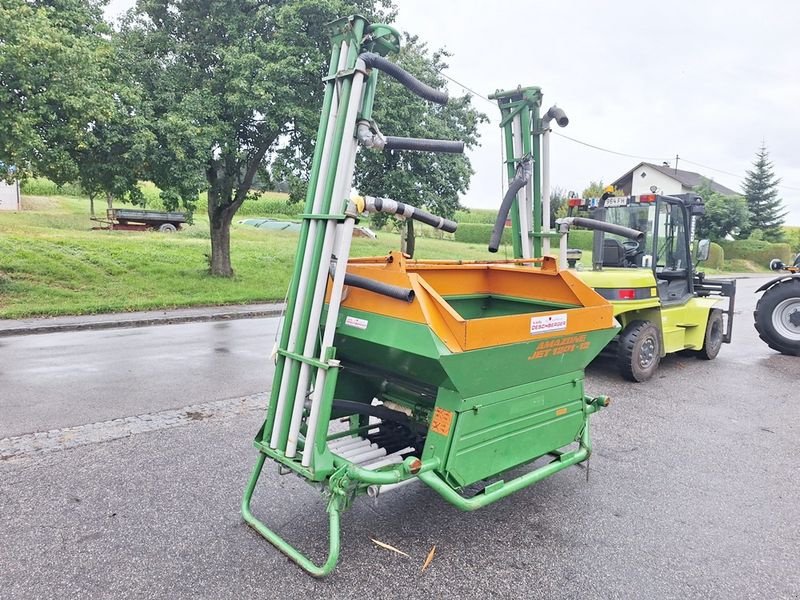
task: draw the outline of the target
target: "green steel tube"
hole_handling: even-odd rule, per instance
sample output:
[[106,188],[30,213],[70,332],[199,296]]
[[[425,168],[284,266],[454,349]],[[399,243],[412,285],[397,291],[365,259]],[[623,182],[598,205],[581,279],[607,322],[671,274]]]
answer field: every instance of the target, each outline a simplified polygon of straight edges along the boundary
[[363,96],[362,109],[359,119],[371,120],[372,118],[373,109],[379,71],[377,69],[373,69],[366,81]]
[[[335,82],[331,80],[326,83],[320,122],[318,129],[306,197],[305,212],[309,213],[313,212],[313,201],[317,186],[326,130],[335,88]],[[279,348],[286,350],[288,342],[290,325],[294,314],[294,302],[298,292],[300,273],[309,231],[309,219],[303,219],[301,226],[292,278],[290,284],[279,342]],[[277,384],[272,387],[265,425],[263,430],[267,436],[271,435],[279,390],[279,382],[281,381],[286,359],[284,355],[278,355],[273,381]],[[328,76],[335,75],[341,43],[332,45]]]
[[329,550],[327,560],[319,567],[301,552],[282,538],[253,515],[250,508],[250,504],[253,492],[260,475],[266,456],[261,452],[258,459],[244,493],[241,505],[242,516],[247,523],[285,555],[314,577],[323,577],[332,572],[336,565],[340,551],[340,514],[342,510],[341,501],[338,495],[334,495],[329,502],[327,510],[329,514]]
[[[346,122],[348,104],[349,106],[353,80],[352,76],[342,81],[339,99],[339,110],[333,134],[329,165],[338,164]],[[289,383],[286,393],[287,400],[280,426],[280,434],[277,447],[282,448],[286,446],[300,367],[298,362],[292,361],[290,368]],[[298,348],[287,350],[294,351],[301,351],[307,335],[307,328],[313,301],[313,295],[316,278],[309,277],[308,288],[302,308],[300,324],[297,337]],[[365,23],[364,19],[356,18],[353,28],[353,41],[348,49],[347,68],[352,68],[355,64],[359,51],[358,42],[362,39]],[[324,214],[329,213],[335,179],[335,168],[329,170],[325,183],[320,212]],[[319,269],[324,239],[324,235],[318,235],[314,242],[310,272],[315,274]]]
[[[532,155],[534,160],[533,185],[533,257],[538,258],[542,257],[542,241],[541,237],[543,217],[542,211],[541,184],[541,153],[540,134],[537,126],[537,131],[531,136],[532,150]],[[532,111],[523,111],[523,131],[532,131],[531,126],[540,123],[539,112],[539,108],[538,103],[532,106]]]
[[[513,139],[512,118],[507,117],[513,113],[513,109],[504,113],[504,138],[506,149],[506,164],[508,179],[509,183],[514,179],[516,172],[516,162],[520,157],[516,157],[514,147]],[[514,258],[522,258],[521,225],[520,227],[519,218],[513,215],[519,215],[518,200],[514,199],[508,215],[512,215],[512,245]],[[513,102],[509,108],[513,108]]]
[[591,446],[589,436],[589,422],[587,416],[580,441],[580,447],[575,451],[561,455],[559,459],[505,483],[502,487],[490,492],[484,492],[471,498],[464,498],[435,473],[431,471],[421,473],[418,478],[438,493],[447,501],[464,511],[473,511],[493,503],[507,496],[542,480],[564,469],[586,460],[591,455]]
[[334,462],[336,467],[347,467],[347,476],[352,480],[373,485],[385,485],[400,482],[418,475],[432,471],[440,466],[440,461],[436,458],[426,460],[416,472],[412,472],[410,463],[418,459],[408,459],[391,470],[381,471],[373,471],[354,465],[347,460],[335,457]]

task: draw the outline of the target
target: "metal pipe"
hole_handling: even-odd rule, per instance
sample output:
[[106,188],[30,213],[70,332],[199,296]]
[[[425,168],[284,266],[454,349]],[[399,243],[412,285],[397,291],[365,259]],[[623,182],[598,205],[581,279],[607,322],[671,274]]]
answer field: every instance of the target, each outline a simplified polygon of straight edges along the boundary
[[586,460],[591,455],[591,445],[589,437],[589,421],[586,417],[580,441],[580,447],[575,451],[563,454],[557,459],[545,465],[507,482],[490,492],[485,491],[470,498],[465,498],[459,494],[434,472],[430,470],[419,474],[419,479],[437,492],[447,501],[464,511],[472,511],[483,507],[544,479],[566,468]]
[[[363,88],[364,75],[363,70],[353,73],[351,93],[345,115],[345,125],[334,180],[329,198],[329,209],[338,213],[341,209],[341,198],[346,198],[349,194],[344,192],[351,186],[357,145],[354,136],[357,116]],[[309,357],[315,354],[319,332],[319,328],[328,280],[337,226],[336,221],[329,219],[326,223],[323,242],[311,304],[311,310],[308,317],[303,355]],[[289,428],[286,452],[287,457],[295,457],[304,406],[304,401],[311,378],[311,366],[304,362],[300,367],[295,395],[294,408]],[[319,411],[314,412],[314,403],[313,398],[307,423],[308,427],[309,440],[313,440],[316,433],[316,421]],[[340,235],[351,238],[355,219],[351,216],[346,218],[341,230]],[[337,256],[345,256],[344,263],[349,255],[350,240],[348,240],[345,254],[338,250]],[[303,458],[303,462],[312,460],[313,452],[305,452]],[[319,360],[326,360],[324,348]],[[334,310],[338,319],[338,304]],[[310,423],[313,416],[314,422],[313,430]],[[329,309],[329,316],[333,305]]]
[[[520,240],[522,252],[522,258],[531,258],[531,221],[532,217],[531,194],[531,182],[529,178],[524,185],[525,193],[520,199],[519,191],[515,197],[520,226]],[[515,160],[521,160],[523,153],[522,128],[520,114],[519,111],[512,120],[511,125],[512,137],[514,141],[514,146]]]
[[[309,219],[297,284],[297,290],[293,302],[287,303],[287,314],[283,328],[289,327],[285,343],[280,346],[291,351],[296,351],[303,311],[295,309],[304,305],[307,292],[308,281],[314,257],[314,249],[316,242],[318,221]],[[333,143],[333,135],[339,112],[339,95],[333,92],[336,83],[332,81],[329,85],[331,90],[330,110],[327,116],[324,136],[321,142],[320,160],[317,169],[311,171],[317,174],[310,209],[311,214],[318,214],[321,210],[325,190],[326,177],[330,172],[329,164]],[[272,432],[269,446],[274,449],[278,447],[284,419],[284,414],[291,380],[295,370],[291,360],[285,357],[279,377],[276,370],[276,381],[280,381],[278,397],[275,403]],[[348,43],[342,43],[333,73],[334,74],[346,66],[349,47]],[[319,174],[323,174],[323,182],[319,181]],[[289,304],[291,308],[291,316],[289,312]],[[313,191],[309,190],[309,196]]]
[[381,485],[372,485],[367,488],[367,493],[369,497],[374,498],[412,483],[418,482],[418,479],[414,478],[393,484]]
[[[569,120],[563,110],[554,105],[541,117],[542,125],[542,152],[541,156],[542,174],[542,199],[543,227],[542,232],[546,234],[550,232],[552,228],[550,213],[550,206],[551,202],[550,193],[550,134],[551,132],[550,121],[555,119],[557,124],[561,127],[567,126]],[[543,253],[548,254],[550,250],[550,240],[546,235],[543,239]]]

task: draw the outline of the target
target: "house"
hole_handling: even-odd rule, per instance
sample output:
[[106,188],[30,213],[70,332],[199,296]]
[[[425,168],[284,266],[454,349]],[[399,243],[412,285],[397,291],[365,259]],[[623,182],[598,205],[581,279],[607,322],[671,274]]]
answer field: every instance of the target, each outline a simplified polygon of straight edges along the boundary
[[698,173],[673,168],[666,164],[660,165],[642,162],[611,183],[614,187],[620,190],[626,195],[638,195],[656,193],[667,195],[694,192],[701,184],[708,181],[712,190],[724,196],[742,195],[740,193],[721,185]]
[[5,210],[16,211],[21,210],[21,205],[19,183],[18,181],[14,181],[10,184],[0,179],[0,211]]

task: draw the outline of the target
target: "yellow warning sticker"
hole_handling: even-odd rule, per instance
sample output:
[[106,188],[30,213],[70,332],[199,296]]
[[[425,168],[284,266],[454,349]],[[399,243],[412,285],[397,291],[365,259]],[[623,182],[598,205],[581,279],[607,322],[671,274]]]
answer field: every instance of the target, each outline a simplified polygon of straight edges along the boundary
[[449,435],[449,433],[453,417],[453,413],[451,412],[437,407],[434,412],[431,427],[432,431],[441,435],[445,436]]
[[569,410],[565,407],[564,407],[557,409],[555,413],[557,417],[558,416],[561,416],[567,413],[568,411]]

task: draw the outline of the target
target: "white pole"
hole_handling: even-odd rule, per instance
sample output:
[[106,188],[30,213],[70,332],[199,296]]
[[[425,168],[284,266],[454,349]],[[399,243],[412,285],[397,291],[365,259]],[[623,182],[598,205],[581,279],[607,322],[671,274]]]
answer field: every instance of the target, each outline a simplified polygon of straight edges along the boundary
[[[541,167],[542,177],[542,233],[547,234],[551,232],[550,208],[550,158],[549,139],[550,129],[548,125],[541,135],[542,145],[541,159],[542,163]],[[550,254],[550,239],[545,235],[542,239],[543,256]]]
[[[518,192],[517,197],[518,216],[519,220],[522,252],[523,258],[531,258],[532,254],[531,249],[530,227],[531,217],[531,213],[529,204],[531,180],[529,179],[525,187],[525,191],[524,195]],[[520,161],[523,153],[522,148],[522,131],[520,115],[516,114],[512,121],[512,133],[515,157],[513,157],[516,162]]]
[[[331,140],[338,114],[339,106],[338,89],[335,88],[332,99],[326,130],[319,170],[320,176],[318,180],[311,212],[316,214],[320,211],[327,177],[334,175],[329,165],[332,145]],[[310,220],[304,255],[299,277],[297,296],[295,300],[295,306],[302,306],[305,299],[311,267],[312,254],[317,232],[318,220]],[[269,447],[276,449],[279,441],[281,424],[285,410],[292,362],[289,358],[285,357],[271,438]],[[298,330],[300,326],[302,314],[295,309],[291,323],[284,322],[284,327],[290,326],[286,348],[293,352],[297,347]],[[343,43],[340,49],[337,66],[337,72],[346,66],[347,55],[349,47],[347,43]]]
[[[339,157],[331,202],[331,214],[341,213],[350,191],[357,149],[357,142],[355,138],[356,119],[360,104],[364,80],[364,70],[359,70],[354,75],[349,105],[347,109],[346,120],[347,125],[343,135],[342,147]],[[325,230],[324,251],[321,257],[308,326],[304,355],[311,357],[316,347],[321,315],[329,274],[333,246],[336,235],[337,225],[334,220],[328,220]],[[354,217],[347,217],[341,227],[336,254],[337,258],[336,273],[342,272],[338,288],[335,278],[332,288],[332,296],[328,311],[327,328],[332,316],[334,321],[333,330],[338,316],[343,284],[355,221]],[[295,457],[302,419],[303,407],[310,377],[310,366],[304,363],[301,367],[301,376],[298,382],[294,407],[287,445],[286,457]],[[316,389],[320,378],[318,373],[312,400],[312,408],[307,421],[307,446],[313,446],[312,433],[316,434],[319,406],[315,412],[313,397],[321,394],[321,389]],[[332,345],[332,335],[327,347],[323,338],[320,360],[325,360],[328,346]],[[308,466],[306,462],[313,454],[313,452],[304,452],[303,465]],[[338,298],[334,304],[333,297],[338,291]]]

